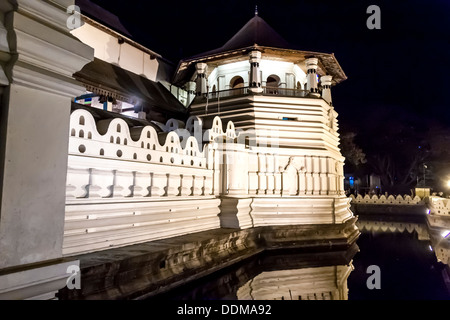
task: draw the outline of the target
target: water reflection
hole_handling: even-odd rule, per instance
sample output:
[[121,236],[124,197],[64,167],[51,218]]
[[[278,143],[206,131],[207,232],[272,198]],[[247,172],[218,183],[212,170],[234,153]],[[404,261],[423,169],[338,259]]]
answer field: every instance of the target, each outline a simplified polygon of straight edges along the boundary
[[303,250],[280,250],[262,253],[254,257],[195,282],[172,291],[167,294],[157,296],[156,299],[221,300],[275,300],[337,300],[348,299],[347,279],[353,268],[351,261],[359,247],[355,244],[346,250],[327,252],[307,252]]
[[[394,217],[390,215],[373,216],[360,217],[357,224],[362,234],[355,244],[345,250],[310,252],[303,250],[281,250],[265,252],[199,280],[155,297],[155,299],[200,300],[274,300],[333,300],[390,299],[394,300],[405,299],[450,299],[450,280],[449,239],[443,238],[441,230],[429,225],[425,216],[408,216]],[[370,275],[367,271],[370,265],[378,265],[381,271],[381,289],[368,289],[366,281]]]
[[237,298],[240,300],[283,300],[287,299],[292,300],[348,300],[347,278],[353,269],[351,264],[348,265],[330,266],[287,270],[265,271],[259,274],[239,288],[237,292]]

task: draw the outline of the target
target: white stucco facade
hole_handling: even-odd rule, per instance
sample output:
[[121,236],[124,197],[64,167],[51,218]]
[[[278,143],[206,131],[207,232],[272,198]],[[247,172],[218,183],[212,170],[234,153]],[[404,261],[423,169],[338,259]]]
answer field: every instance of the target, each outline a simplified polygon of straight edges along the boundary
[[[4,2],[0,3],[0,92],[5,116],[1,117],[0,136],[1,153],[0,272],[0,299],[51,299],[64,284],[68,266],[79,266],[75,255],[220,228],[253,228],[271,226],[306,225],[318,228],[324,225],[342,226],[353,217],[343,187],[343,159],[338,147],[339,141],[337,115],[331,103],[331,91],[326,97],[308,95],[303,85],[318,89],[316,74],[306,72],[304,65],[269,57],[254,52],[237,62],[223,61],[219,63],[200,62],[196,64],[196,87],[189,81],[185,88],[200,95],[191,103],[191,116],[187,119],[170,119],[157,130],[154,125],[133,125],[111,113],[109,118],[96,119],[88,110],[72,109],[72,101],[88,91],[72,76],[96,57],[153,81],[158,81],[159,65],[152,52],[88,23],[70,32],[66,24],[68,16],[66,9],[73,1],[62,0],[42,1],[18,0],[16,7]],[[238,76],[243,79],[238,96],[214,97],[205,100],[201,95],[211,93],[214,83],[218,91],[230,89],[230,81]],[[276,76],[279,80],[275,89],[264,92],[268,76]],[[185,91],[166,84],[174,95],[186,97]],[[251,69],[249,61],[260,65]],[[251,81],[257,86],[248,90]]]

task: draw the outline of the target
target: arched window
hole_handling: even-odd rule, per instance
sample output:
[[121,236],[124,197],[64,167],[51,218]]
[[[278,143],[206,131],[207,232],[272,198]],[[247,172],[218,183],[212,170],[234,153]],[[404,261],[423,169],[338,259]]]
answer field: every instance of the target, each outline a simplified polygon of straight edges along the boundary
[[276,94],[278,93],[276,88],[278,88],[280,82],[280,78],[276,75],[271,75],[267,77],[266,84],[266,92],[270,94]]
[[230,82],[230,88],[233,89],[234,89],[231,94],[234,95],[244,94],[244,82],[243,78],[239,76],[236,76],[232,78]]
[[230,82],[230,88],[232,89],[243,88],[244,86],[244,82],[243,78],[239,76],[236,76],[232,78]]

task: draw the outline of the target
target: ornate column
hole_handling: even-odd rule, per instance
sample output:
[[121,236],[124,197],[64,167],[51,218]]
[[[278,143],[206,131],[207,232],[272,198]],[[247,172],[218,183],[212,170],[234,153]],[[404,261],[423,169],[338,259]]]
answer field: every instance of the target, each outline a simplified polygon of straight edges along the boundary
[[305,61],[307,72],[307,91],[308,89],[310,95],[316,96],[318,97],[320,96],[318,92],[317,70],[318,66],[318,58],[309,58],[305,60]]
[[258,93],[263,91],[261,87],[261,75],[259,65],[261,58],[261,53],[262,52],[254,50],[256,51],[251,51],[249,55],[250,59],[249,58],[250,66],[249,88],[249,90],[253,92]]
[[332,77],[331,75],[321,76],[320,80],[322,87],[322,97],[331,107],[332,103],[331,90],[331,85]]
[[196,66],[197,75],[196,82],[196,94],[197,96],[205,94],[207,94],[207,81],[206,77],[207,65],[206,63],[197,63]]

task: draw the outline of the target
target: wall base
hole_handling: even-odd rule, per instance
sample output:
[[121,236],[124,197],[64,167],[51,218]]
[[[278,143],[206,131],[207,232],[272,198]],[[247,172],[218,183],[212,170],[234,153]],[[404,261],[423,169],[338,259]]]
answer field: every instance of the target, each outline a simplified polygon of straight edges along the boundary
[[304,226],[271,226],[243,229],[218,229],[118,248],[78,256],[81,267],[81,290],[70,290],[64,288],[58,292],[59,299],[139,299],[151,297],[205,276],[265,250],[281,248],[325,249],[347,248],[355,242],[359,235],[359,231],[356,226],[356,218],[352,218],[341,224],[312,225]]
[[45,264],[35,264],[24,267],[7,269],[3,270],[0,274],[0,300],[48,300],[55,299],[55,294],[62,288],[66,286],[66,283],[72,273],[67,273],[68,266],[79,266],[79,260],[48,262]]

